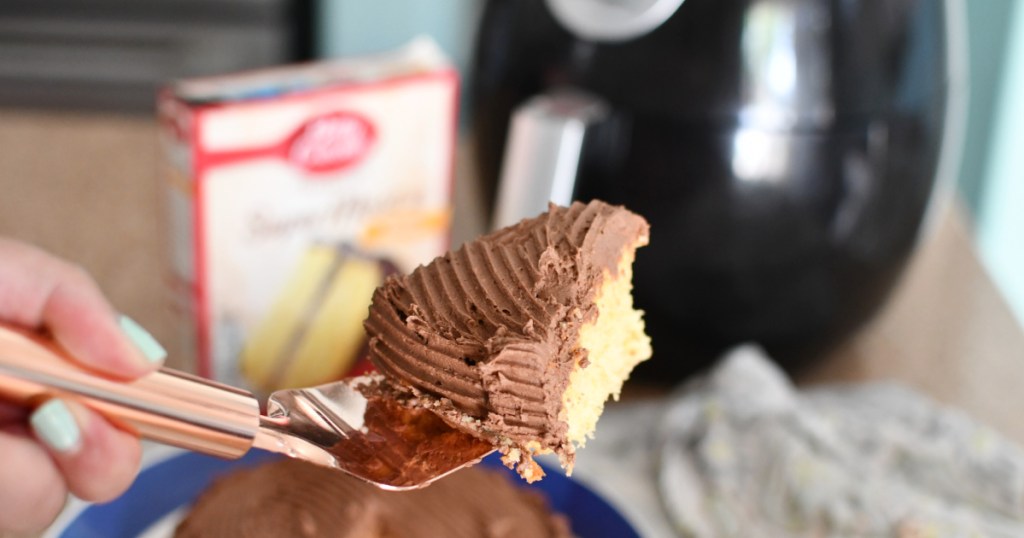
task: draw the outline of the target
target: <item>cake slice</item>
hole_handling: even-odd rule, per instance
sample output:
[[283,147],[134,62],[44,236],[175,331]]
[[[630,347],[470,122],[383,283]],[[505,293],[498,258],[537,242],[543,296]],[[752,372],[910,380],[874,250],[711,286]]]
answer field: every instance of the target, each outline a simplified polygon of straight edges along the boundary
[[238,468],[218,477],[198,498],[175,530],[174,538],[228,537],[270,538],[327,536],[341,538],[462,538],[495,537],[566,538],[573,536],[566,516],[552,511],[547,500],[537,492],[516,486],[505,473],[496,469],[474,468],[443,478],[426,489],[398,492],[386,491],[347,475],[305,462],[291,459],[282,459],[250,467]]
[[430,408],[452,425],[492,442],[503,455],[503,461],[530,482],[542,478],[543,472],[533,459],[536,454],[555,452],[567,474],[571,473],[575,451],[591,436],[608,397],[616,398],[633,368],[652,354],[640,311],[632,309],[632,265],[635,249],[648,243],[649,226],[643,218],[623,208],[596,201],[563,207],[550,206],[548,212],[472,241],[405,276],[391,276],[376,290],[365,326],[369,335],[370,361],[386,376],[390,388],[405,405]]
[[247,381],[261,392],[268,393],[278,389],[317,385],[337,378],[352,369],[361,355],[365,340],[362,328],[366,308],[375,290],[393,269],[388,263],[357,252],[346,246],[317,243],[306,250],[270,311],[249,340],[240,356],[240,368]]

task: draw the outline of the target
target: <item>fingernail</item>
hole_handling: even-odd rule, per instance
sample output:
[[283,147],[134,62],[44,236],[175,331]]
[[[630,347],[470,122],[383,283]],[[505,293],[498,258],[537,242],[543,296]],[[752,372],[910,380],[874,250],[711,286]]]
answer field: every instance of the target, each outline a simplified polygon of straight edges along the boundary
[[156,363],[165,359],[167,354],[165,349],[161,345],[152,335],[136,322],[127,316],[121,315],[119,319],[119,324],[122,331],[133,343],[150,363]]
[[59,399],[51,399],[35,410],[30,418],[31,426],[37,438],[56,452],[65,453],[72,452],[78,448],[81,438],[79,427],[67,405]]

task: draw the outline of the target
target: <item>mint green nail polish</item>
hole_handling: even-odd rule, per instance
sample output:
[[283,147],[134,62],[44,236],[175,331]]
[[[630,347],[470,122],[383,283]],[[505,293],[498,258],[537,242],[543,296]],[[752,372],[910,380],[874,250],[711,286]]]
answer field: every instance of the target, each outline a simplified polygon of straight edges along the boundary
[[122,331],[133,343],[140,351],[147,360],[153,363],[159,362],[166,358],[167,352],[152,335],[136,322],[127,316],[121,315],[119,319],[119,324]]
[[81,434],[78,426],[70,410],[64,402],[58,399],[51,399],[35,410],[30,418],[31,427],[38,439],[57,452],[66,453],[74,451],[80,444]]

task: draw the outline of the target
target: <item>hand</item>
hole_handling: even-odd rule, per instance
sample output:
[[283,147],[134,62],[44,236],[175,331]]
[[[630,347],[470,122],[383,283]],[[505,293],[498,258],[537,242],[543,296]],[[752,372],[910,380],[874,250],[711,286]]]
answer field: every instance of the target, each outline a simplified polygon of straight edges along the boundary
[[[42,530],[53,521],[63,507],[69,492],[84,500],[100,502],[111,500],[125,491],[138,473],[141,450],[137,437],[116,427],[96,413],[71,401],[50,399],[31,411],[0,402],[0,531],[31,532]],[[166,353],[147,333],[127,318],[118,315],[106,300],[95,282],[81,269],[29,245],[0,238],[0,323],[47,332],[83,366],[108,376],[128,381],[158,368]]]

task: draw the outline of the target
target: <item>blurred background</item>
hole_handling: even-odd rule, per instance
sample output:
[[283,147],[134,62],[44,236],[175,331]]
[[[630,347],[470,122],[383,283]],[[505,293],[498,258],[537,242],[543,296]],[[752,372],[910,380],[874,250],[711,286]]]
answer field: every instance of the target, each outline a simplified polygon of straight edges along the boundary
[[[0,233],[22,237],[80,261],[100,275],[109,292],[128,309],[172,341],[152,289],[160,287],[161,231],[149,208],[156,206],[160,151],[156,144],[154,93],[168,80],[392,49],[420,34],[431,35],[451,57],[463,76],[461,127],[467,138],[473,121],[474,48],[485,3],[480,0],[336,0],[99,0],[86,3],[69,0],[9,0],[0,5],[0,181],[5,193],[0,199]],[[963,30],[964,49],[949,54],[964,71],[963,85],[952,89],[965,100],[963,114],[952,111],[954,169],[947,180],[968,214],[969,228],[984,264],[1020,321],[1024,316],[1024,250],[1019,247],[1024,230],[1024,182],[1020,181],[1024,158],[1017,148],[1024,133],[1024,106],[1018,96],[1024,92],[1024,9],[1015,0],[987,0],[983,2],[951,2],[947,17]],[[482,203],[478,185],[462,188],[463,209]],[[95,242],[66,232],[81,222],[93,222]],[[482,226],[483,215],[475,214],[473,226]]]
[[[455,159],[453,236],[455,245],[487,229],[500,175],[517,179],[552,172],[539,165],[517,170],[502,169],[502,156],[515,153],[521,163],[541,163],[576,136],[575,195],[605,198],[635,208],[652,222],[652,245],[638,252],[635,294],[653,337],[655,357],[636,372],[654,387],[628,386],[625,406],[671,395],[667,390],[741,338],[757,338],[783,366],[819,359],[794,377],[795,383],[897,381],[968,413],[1024,444],[1020,382],[1024,372],[1024,40],[1024,3],[1017,0],[137,0],[3,0],[0,4],[0,235],[29,241],[77,263],[93,274],[116,307],[136,319],[170,349],[170,366],[189,369],[195,352],[176,321],[168,275],[170,242],[161,187],[173,172],[156,108],[157,93],[173,80],[393,50],[420,35],[433,37],[461,74],[459,133]],[[607,457],[597,474],[599,490],[644,518],[644,506],[657,504],[613,473],[648,474],[651,467],[634,457],[655,412],[645,409],[603,419],[605,446],[587,446],[592,462]],[[615,5],[677,14],[662,25],[633,27],[641,36],[608,35],[607,21],[570,16]],[[520,140],[512,144],[510,116],[526,103]],[[986,488],[1003,473],[1001,460],[978,480]],[[547,93],[565,85],[590,91],[566,95]],[[971,436],[965,444],[990,446]]]
[[[1024,178],[1024,158],[1015,149],[1024,135],[1024,104],[1019,96],[1024,94],[1024,9],[1014,0],[990,0],[982,2],[964,2],[963,11],[953,13],[954,17],[966,16],[968,85],[968,106],[961,162],[955,176],[956,187],[971,216],[974,232],[987,267],[1009,300],[1019,320],[1024,320],[1024,249],[1018,246],[1024,231]],[[387,49],[399,45],[420,32],[434,36],[455,60],[463,73],[468,73],[471,66],[471,51],[484,2],[477,0],[441,0],[429,3],[404,0],[384,0],[373,2],[344,1],[319,3],[316,27],[318,34],[316,51],[326,57]],[[373,23],[382,20],[390,21],[386,26]]]

